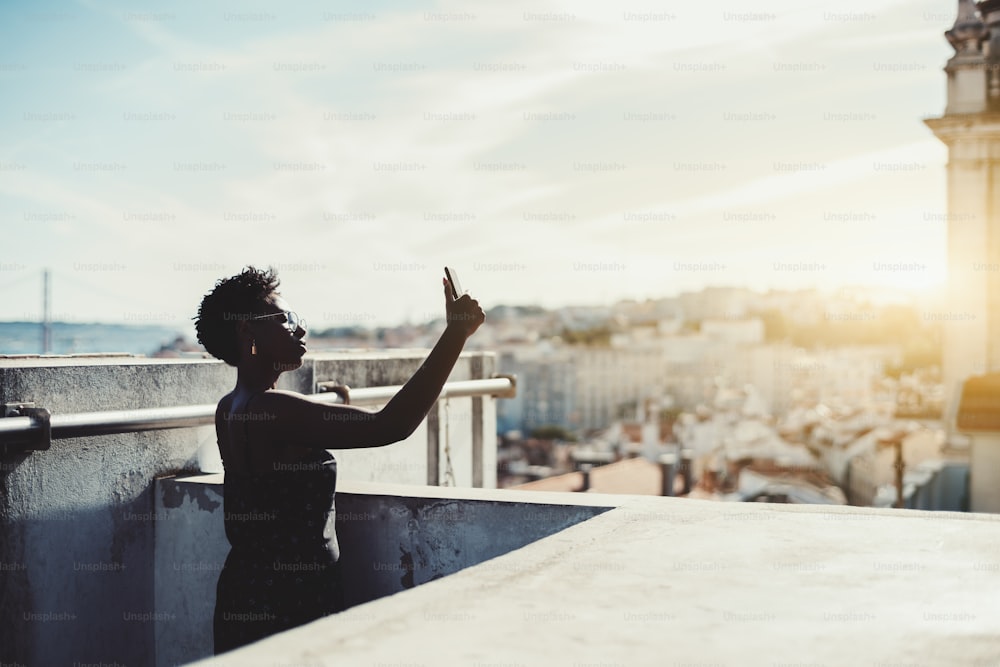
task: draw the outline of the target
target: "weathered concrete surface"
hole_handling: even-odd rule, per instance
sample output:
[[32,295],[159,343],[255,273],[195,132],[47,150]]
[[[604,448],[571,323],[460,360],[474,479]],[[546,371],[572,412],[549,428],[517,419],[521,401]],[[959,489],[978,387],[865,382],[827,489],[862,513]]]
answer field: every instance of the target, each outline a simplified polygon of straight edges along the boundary
[[149,664],[162,666],[180,664],[194,656],[211,655],[213,648],[213,619],[216,585],[229,549],[224,533],[221,474],[195,476],[190,483],[177,483],[175,477],[159,478],[154,487],[156,517],[154,561],[154,605],[163,620],[156,625],[155,638],[156,656]]
[[[0,664],[43,665],[97,664],[148,665],[155,661],[155,637],[173,621],[158,614],[154,601],[154,529],[158,520],[152,489],[155,477],[199,470],[199,451],[216,445],[213,426],[195,428],[58,440],[48,450],[0,458]],[[0,358],[0,403],[32,401],[54,414],[214,403],[235,385],[235,369],[215,360],[163,360],[132,357],[82,357]],[[303,368],[282,377],[281,387],[312,391],[316,382],[339,379],[357,387],[402,384],[427,354],[424,350],[316,354],[307,356]],[[426,437],[418,446],[394,445],[396,459],[359,460],[344,468],[346,480],[353,474],[364,477],[392,470],[402,478],[394,481],[426,482]],[[452,379],[469,379],[492,370],[492,355],[477,352],[462,355]],[[382,462],[384,469],[373,473],[364,465]],[[389,447],[381,456],[394,456]]]
[[611,496],[620,507],[525,547],[424,586],[360,606],[198,665],[427,665],[657,665],[995,665],[1000,659],[1000,556],[997,551],[1000,517],[841,507],[711,503],[684,499]]
[[[122,664],[148,664],[151,660],[154,634],[152,561],[154,530],[152,479],[157,475],[197,469],[196,453],[202,444],[215,441],[212,426],[188,429],[55,440],[49,450],[4,457],[0,464],[0,563],[4,568],[0,590],[0,663],[34,665],[66,665],[116,661]],[[54,414],[208,403],[218,400],[222,388],[232,383],[230,369],[210,361],[162,362],[138,358],[86,358],[0,359],[0,403],[32,401]]]
[[[349,482],[342,484],[337,494],[337,526],[347,605],[352,606],[406,590],[449,575],[502,554],[609,510],[614,502],[594,495],[515,493],[495,490],[463,489]],[[156,626],[157,665],[177,665],[212,654],[212,624],[216,583],[229,548],[223,532],[222,474],[156,480],[156,613],[164,620]]]

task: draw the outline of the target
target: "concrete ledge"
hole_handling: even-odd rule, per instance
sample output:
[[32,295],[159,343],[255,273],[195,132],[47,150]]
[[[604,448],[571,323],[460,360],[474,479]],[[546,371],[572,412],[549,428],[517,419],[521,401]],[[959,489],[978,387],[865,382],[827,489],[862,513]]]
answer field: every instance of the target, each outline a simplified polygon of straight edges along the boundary
[[[617,504],[610,496],[599,498],[591,494],[565,494],[416,486],[345,481],[337,492],[337,527],[347,606],[354,606],[438,580],[552,534],[609,510]],[[160,478],[156,481],[155,610],[164,621],[156,624],[157,665],[174,665],[211,655],[216,583],[229,549],[223,529],[223,474]]]
[[[446,487],[345,480],[338,481],[337,494],[338,503],[342,494],[393,496],[403,496],[416,498],[469,500],[548,505],[590,507],[609,509],[619,507],[622,503],[616,496],[597,494],[578,494],[559,492],[523,491],[511,489],[494,489]],[[175,477],[176,482],[186,484],[197,484],[221,487],[224,481],[224,473],[213,473]],[[929,513],[933,516],[940,516],[940,513]],[[955,514],[960,517],[968,515],[962,514]],[[861,510],[869,508],[853,508]]]
[[911,664],[916,665],[995,664],[1000,651],[1000,556],[994,548],[1000,516],[860,508],[715,503],[682,499],[616,496],[617,508],[524,547],[413,590],[365,604],[198,665],[507,665],[847,665]]
[[[210,453],[218,453],[213,425],[202,427],[58,439],[48,451],[5,453],[0,466],[0,665],[45,665],[98,664],[149,665],[156,661],[156,637],[182,637],[170,628],[187,623],[186,610],[174,619],[157,614],[156,603],[170,597],[155,583],[204,574],[213,584],[197,589],[198,596],[213,590],[220,564],[196,550],[164,563],[154,551],[154,541],[166,526],[156,502],[153,479],[205,469]],[[127,410],[215,403],[235,384],[235,370],[216,360],[99,356],[0,358],[0,403],[32,401],[55,415],[110,410]],[[480,458],[472,455],[472,443],[486,444],[495,431],[495,402],[491,399],[455,399],[435,418],[439,432],[431,432],[425,422],[409,440],[377,450],[352,450],[339,457],[345,475],[397,482],[427,483],[433,470],[428,463],[438,459],[438,477],[444,480],[450,459],[457,484],[495,485],[495,448],[483,446]],[[302,369],[282,375],[280,387],[312,393],[317,382],[337,380],[358,387],[402,384],[424,359],[427,352],[383,352],[308,354]],[[225,542],[220,525],[202,522],[211,512],[188,505],[190,516],[171,512],[179,534],[181,521],[191,521],[186,544],[197,543],[200,535]],[[464,352],[456,365],[451,380],[479,379],[493,375],[494,357],[488,352]],[[481,416],[473,418],[472,403],[481,400]],[[220,503],[220,498],[202,497],[206,507]],[[177,645],[196,646],[195,639],[183,638]],[[185,653],[182,660],[191,660],[206,653]],[[180,496],[181,507],[194,499]]]

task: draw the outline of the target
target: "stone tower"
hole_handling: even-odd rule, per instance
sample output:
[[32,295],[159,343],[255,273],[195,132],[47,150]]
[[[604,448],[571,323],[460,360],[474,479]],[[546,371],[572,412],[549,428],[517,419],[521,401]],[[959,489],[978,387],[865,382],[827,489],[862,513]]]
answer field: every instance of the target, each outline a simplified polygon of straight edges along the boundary
[[944,326],[943,375],[949,402],[954,407],[960,383],[969,376],[1000,370],[1000,0],[991,0],[975,3],[970,0],[959,0],[956,24],[944,34],[955,50],[955,54],[947,63],[947,105],[944,116],[924,121],[948,149],[949,158],[947,166],[948,198],[947,226],[948,298],[938,312],[928,313],[926,317],[941,320]]

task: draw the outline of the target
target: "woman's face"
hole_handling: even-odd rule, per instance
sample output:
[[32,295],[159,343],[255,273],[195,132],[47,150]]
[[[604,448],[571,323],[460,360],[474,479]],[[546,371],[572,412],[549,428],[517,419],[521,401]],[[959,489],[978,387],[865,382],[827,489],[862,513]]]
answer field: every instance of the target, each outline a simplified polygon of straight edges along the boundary
[[257,354],[262,362],[272,364],[275,371],[282,372],[299,368],[302,364],[302,357],[306,351],[304,339],[306,332],[300,325],[293,331],[289,331],[286,313],[292,309],[279,295],[273,294],[268,299],[268,305],[260,315],[272,314],[275,316],[256,319],[251,322]]

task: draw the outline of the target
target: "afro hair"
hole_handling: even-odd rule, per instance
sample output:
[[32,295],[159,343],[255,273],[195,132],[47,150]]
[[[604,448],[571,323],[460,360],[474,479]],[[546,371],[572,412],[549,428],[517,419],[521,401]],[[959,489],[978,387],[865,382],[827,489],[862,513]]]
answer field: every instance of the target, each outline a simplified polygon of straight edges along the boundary
[[232,366],[236,366],[240,362],[237,335],[237,323],[264,312],[270,296],[275,293],[280,281],[271,266],[265,272],[248,265],[240,274],[226,279],[220,279],[201,302],[195,321],[198,340],[210,354]]

